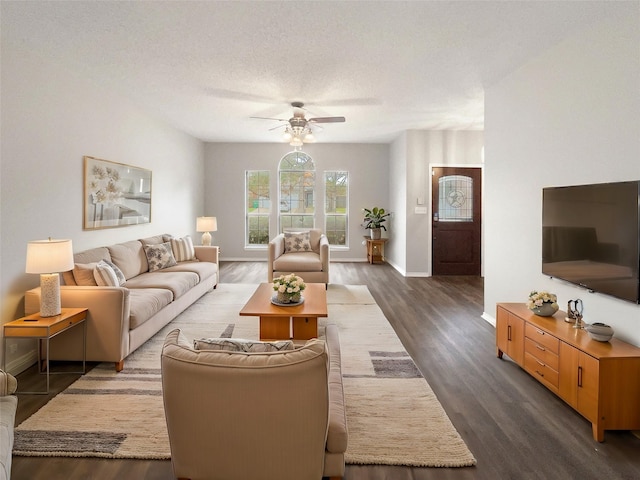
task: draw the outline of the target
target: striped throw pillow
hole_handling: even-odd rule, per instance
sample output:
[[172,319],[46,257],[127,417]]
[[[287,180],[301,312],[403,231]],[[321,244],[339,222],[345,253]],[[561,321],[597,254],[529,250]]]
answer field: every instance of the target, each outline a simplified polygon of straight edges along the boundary
[[98,286],[119,286],[119,282],[115,272],[112,267],[103,260],[101,260],[96,266],[93,271],[95,280]]
[[177,262],[187,261],[191,261],[195,260],[195,251],[192,239],[189,235],[182,238],[171,238],[171,247],[175,258]]

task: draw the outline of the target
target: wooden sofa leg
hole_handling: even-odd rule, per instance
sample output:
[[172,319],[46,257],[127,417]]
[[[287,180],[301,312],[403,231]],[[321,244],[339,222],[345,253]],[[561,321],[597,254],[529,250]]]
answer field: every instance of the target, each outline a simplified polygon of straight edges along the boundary
[[115,368],[116,372],[119,372],[123,370],[124,364],[124,360],[122,360],[118,362],[115,362]]

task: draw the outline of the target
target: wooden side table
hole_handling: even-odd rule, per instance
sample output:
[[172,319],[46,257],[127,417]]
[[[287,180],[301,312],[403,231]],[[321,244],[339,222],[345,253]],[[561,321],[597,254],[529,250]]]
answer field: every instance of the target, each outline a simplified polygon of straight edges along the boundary
[[[6,368],[7,338],[31,338],[38,339],[38,363],[39,369],[41,364],[41,342],[45,340],[46,346],[46,391],[22,392],[16,393],[39,394],[48,394],[50,384],[49,377],[50,373],[79,373],[84,374],[86,370],[86,324],[87,308],[61,308],[61,314],[51,317],[42,317],[37,313],[7,323],[3,325],[4,331],[3,368]],[[50,372],[49,355],[50,351],[49,349],[50,339],[70,329],[79,324],[83,324],[83,350],[82,371],[66,372]]]
[[369,263],[372,264],[375,262],[385,262],[384,252],[384,248],[385,244],[388,240],[388,238],[372,239],[370,237],[364,236],[367,243],[367,258]]

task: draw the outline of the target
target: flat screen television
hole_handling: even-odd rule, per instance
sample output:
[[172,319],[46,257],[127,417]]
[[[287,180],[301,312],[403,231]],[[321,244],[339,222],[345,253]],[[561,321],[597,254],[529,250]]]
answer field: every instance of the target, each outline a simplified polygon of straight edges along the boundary
[[542,237],[542,273],[583,287],[592,292],[597,292],[635,303],[640,303],[640,181],[623,182],[543,188]]

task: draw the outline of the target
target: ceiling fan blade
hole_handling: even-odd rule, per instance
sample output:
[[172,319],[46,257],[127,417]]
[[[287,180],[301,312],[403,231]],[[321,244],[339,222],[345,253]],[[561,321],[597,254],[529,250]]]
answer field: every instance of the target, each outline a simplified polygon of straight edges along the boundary
[[337,123],[344,122],[346,121],[345,117],[318,117],[316,118],[312,118],[308,120],[309,122],[318,123]]
[[253,116],[249,117],[253,119],[274,120],[276,121],[287,122],[288,120],[289,119],[284,119],[268,117],[264,117]]
[[285,124],[283,123],[281,124],[276,126],[269,129],[268,131],[271,131],[279,129],[285,127]]

